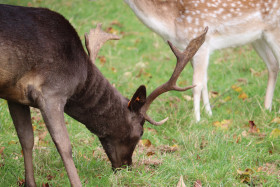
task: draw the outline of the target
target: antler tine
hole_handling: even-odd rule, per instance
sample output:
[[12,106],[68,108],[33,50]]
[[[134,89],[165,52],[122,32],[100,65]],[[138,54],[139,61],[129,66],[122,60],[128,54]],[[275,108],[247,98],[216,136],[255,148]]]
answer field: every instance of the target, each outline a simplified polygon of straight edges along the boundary
[[90,30],[89,34],[85,33],[85,42],[88,53],[93,64],[94,62],[95,64],[95,60],[100,49],[104,43],[108,40],[119,40],[120,38],[119,36],[107,33],[102,30],[102,24],[100,23],[98,23],[96,28]]
[[163,93],[173,90],[180,91],[185,91],[194,87],[196,86],[194,85],[182,88],[177,86],[176,83],[182,71],[189,61],[195,54],[201,46],[204,43],[206,34],[208,30],[208,27],[206,27],[203,34],[192,40],[191,41],[187,47],[183,52],[180,52],[172,43],[168,41],[168,43],[170,47],[177,59],[177,63],[173,73],[168,81],[155,89],[152,93],[148,96],[144,105],[141,109],[141,112],[145,119],[150,123],[157,126],[161,125],[166,122],[169,118],[165,118],[164,120],[157,122],[155,121],[150,117],[146,113],[149,108],[150,104],[160,95]]

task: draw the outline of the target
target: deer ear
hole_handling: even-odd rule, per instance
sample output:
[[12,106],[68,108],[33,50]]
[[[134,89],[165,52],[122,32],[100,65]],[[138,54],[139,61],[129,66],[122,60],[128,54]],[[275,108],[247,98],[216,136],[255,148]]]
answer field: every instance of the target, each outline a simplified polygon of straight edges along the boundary
[[136,91],[132,98],[128,103],[128,106],[129,110],[136,112],[138,112],[145,103],[146,101],[146,87],[143,85],[141,85]]

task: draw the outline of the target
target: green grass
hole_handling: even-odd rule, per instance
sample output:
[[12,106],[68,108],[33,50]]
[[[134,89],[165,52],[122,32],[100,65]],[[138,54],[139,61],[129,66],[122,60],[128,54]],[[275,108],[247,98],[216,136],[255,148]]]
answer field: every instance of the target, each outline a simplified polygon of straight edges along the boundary
[[[152,104],[149,114],[157,120],[169,117],[168,122],[159,128],[146,123],[143,138],[151,141],[152,146],[147,148],[139,145],[134,153],[132,170],[123,170],[114,174],[111,169],[107,157],[102,149],[97,137],[92,134],[81,124],[66,116],[68,130],[72,143],[74,160],[81,180],[85,186],[176,186],[182,174],[187,186],[193,186],[196,180],[200,180],[204,186],[243,186],[250,185],[279,186],[280,174],[280,138],[271,138],[270,134],[273,129],[280,128],[279,124],[271,121],[279,116],[278,110],[280,106],[279,80],[277,83],[271,112],[266,111],[263,106],[267,77],[267,72],[257,76],[251,72],[250,67],[257,72],[262,72],[266,70],[265,65],[250,46],[216,52],[210,58],[208,89],[218,93],[218,97],[211,97],[211,103],[213,107],[213,117],[208,117],[204,111],[201,112],[202,119],[200,123],[195,123],[193,115],[193,102],[186,100],[187,96],[192,96],[192,91],[182,93],[172,92],[163,95]],[[111,27],[123,38],[119,41],[109,41],[101,50],[99,55],[107,58],[104,65],[99,59],[96,64],[107,79],[124,95],[130,98],[140,84],[145,84],[149,92],[167,80],[171,74],[175,64],[175,57],[161,38],[149,30],[136,18],[132,12],[122,0],[50,0],[46,1],[40,0],[0,0],[0,3],[29,6],[38,6],[47,7],[60,13],[68,19],[78,31],[80,38],[84,40],[84,33],[95,27],[96,23],[102,22],[104,30]],[[47,183],[52,186],[69,186],[69,181],[61,159],[48,133],[40,142],[37,137],[46,130],[37,112],[33,110],[35,133],[34,163],[35,177],[38,187]],[[4,150],[0,156],[0,187],[17,186],[19,181],[24,178],[23,158],[21,154],[21,148],[7,108],[6,101],[0,99],[0,149]],[[188,64],[179,80],[179,85],[190,85],[192,81],[192,68]],[[233,90],[232,85],[240,86],[244,92],[248,95],[248,99],[243,100],[238,98],[240,93]],[[249,120],[253,120],[259,129],[259,133],[249,133]],[[230,120],[230,125],[222,127],[216,127],[213,122]],[[254,173],[241,175],[237,170],[244,171],[250,168]],[[175,144],[179,150],[169,151]],[[154,153],[148,157],[147,152]]]

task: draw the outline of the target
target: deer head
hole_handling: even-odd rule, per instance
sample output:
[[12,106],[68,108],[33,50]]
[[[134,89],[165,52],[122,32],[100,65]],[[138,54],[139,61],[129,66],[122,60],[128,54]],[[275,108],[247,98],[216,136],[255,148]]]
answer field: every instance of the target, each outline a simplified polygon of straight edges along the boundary
[[[195,86],[190,86],[181,88],[176,85],[176,82],[182,71],[189,61],[195,54],[204,41],[208,28],[205,28],[204,33],[192,40],[185,50],[182,52],[180,51],[174,46],[169,41],[168,43],[170,47],[177,59],[177,63],[173,73],[168,81],[155,89],[147,98],[146,95],[146,87],[143,85],[140,86],[127,104],[126,120],[123,122],[128,124],[123,126],[129,127],[129,129],[123,129],[118,126],[115,130],[119,132],[114,135],[99,138],[112,164],[112,168],[118,168],[124,165],[131,165],[132,161],[132,155],[135,148],[143,133],[143,126],[145,121],[157,126],[165,123],[168,118],[161,121],[157,122],[147,115],[147,112],[152,102],[160,95],[164,93],[172,90],[181,91],[185,91],[194,87]],[[91,61],[93,62],[97,55],[98,50],[92,50],[95,48],[89,46],[101,46],[107,38],[117,39],[117,37],[106,33],[100,34],[104,32],[100,28],[102,24],[98,24],[97,29],[99,33],[96,40],[96,29],[92,30],[85,37],[87,49],[89,53]],[[121,131],[126,132],[123,134],[123,138],[119,138]],[[97,41],[102,41],[101,44]]]

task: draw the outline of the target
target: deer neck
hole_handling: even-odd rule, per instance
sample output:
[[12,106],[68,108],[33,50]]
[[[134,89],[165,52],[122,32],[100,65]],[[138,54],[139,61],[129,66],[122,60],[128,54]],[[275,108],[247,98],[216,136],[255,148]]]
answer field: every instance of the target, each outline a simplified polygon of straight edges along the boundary
[[[87,78],[82,89],[78,93],[73,95],[68,101],[65,107],[65,111],[67,114],[85,125],[88,129],[99,137],[103,137],[113,132],[108,132],[116,130],[118,124],[125,124],[123,120],[126,120],[125,115],[128,109],[127,108],[128,99],[122,96],[109,82],[101,73],[96,66],[89,62],[88,69]],[[107,127],[110,126],[110,128]]]

